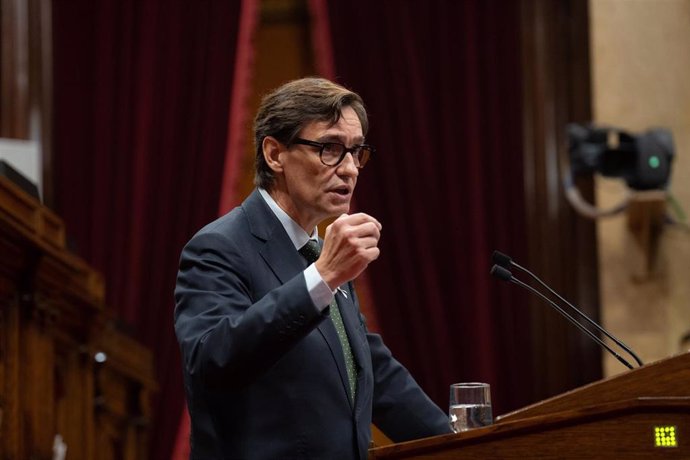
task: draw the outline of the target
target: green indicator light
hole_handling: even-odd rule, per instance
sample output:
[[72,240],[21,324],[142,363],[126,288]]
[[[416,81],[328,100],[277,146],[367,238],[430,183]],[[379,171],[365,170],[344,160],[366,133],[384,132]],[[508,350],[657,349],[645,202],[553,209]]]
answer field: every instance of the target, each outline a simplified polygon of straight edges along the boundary
[[658,168],[660,165],[660,161],[658,156],[654,155],[653,155],[649,157],[648,162],[649,166],[654,169]]
[[676,434],[676,426],[658,426],[654,428],[654,433],[655,447],[678,447],[677,439]]

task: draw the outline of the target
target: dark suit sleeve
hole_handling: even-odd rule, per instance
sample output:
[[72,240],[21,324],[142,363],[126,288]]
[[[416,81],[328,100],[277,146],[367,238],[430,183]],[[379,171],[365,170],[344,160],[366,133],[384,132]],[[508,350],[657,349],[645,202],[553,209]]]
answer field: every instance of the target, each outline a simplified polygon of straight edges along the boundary
[[[374,392],[372,406],[372,421],[376,426],[395,442],[399,442],[444,434],[451,432],[448,417],[423,391],[406,368],[392,356],[391,352],[383,342],[381,336],[367,331],[367,339],[370,349],[374,382]],[[366,322],[364,316],[359,312],[361,325],[366,329]],[[349,286],[358,309],[359,304],[352,286]]]
[[323,318],[314,307],[301,272],[283,284],[257,296],[260,283],[256,278],[272,276],[256,254],[227,237],[221,232],[206,232],[195,235],[182,252],[176,288],[175,330],[181,347],[185,369],[189,375],[202,380],[207,387],[242,387],[254,381],[292,348],[294,344],[311,331]]
[[378,334],[368,333],[368,339],[371,352],[375,383],[373,406],[373,423],[395,442],[399,442],[443,434],[451,432],[447,416],[422,390],[405,367],[395,359]]

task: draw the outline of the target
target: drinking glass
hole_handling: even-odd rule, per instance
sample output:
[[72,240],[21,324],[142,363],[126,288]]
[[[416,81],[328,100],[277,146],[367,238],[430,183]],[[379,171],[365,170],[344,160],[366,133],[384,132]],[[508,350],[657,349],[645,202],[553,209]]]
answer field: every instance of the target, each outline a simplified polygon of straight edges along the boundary
[[490,425],[493,421],[490,392],[490,385],[486,383],[473,382],[469,383],[455,383],[450,386],[450,394],[449,417],[451,427],[454,432],[459,432],[474,428]]

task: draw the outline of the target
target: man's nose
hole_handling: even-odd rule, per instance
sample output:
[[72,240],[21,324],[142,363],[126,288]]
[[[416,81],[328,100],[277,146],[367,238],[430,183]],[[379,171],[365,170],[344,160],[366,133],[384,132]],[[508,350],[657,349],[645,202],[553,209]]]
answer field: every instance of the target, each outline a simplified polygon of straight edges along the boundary
[[359,173],[359,170],[356,165],[355,160],[351,152],[348,152],[345,157],[342,161],[338,166],[340,173],[343,174],[356,177]]

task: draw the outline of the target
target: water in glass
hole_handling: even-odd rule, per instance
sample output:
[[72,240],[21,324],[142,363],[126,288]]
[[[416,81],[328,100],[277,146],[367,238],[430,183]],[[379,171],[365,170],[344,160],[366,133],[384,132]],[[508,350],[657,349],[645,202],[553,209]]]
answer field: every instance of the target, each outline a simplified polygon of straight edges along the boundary
[[457,433],[472,428],[476,428],[486,426],[492,424],[492,409],[490,404],[458,404],[450,406],[449,417],[452,430]]

